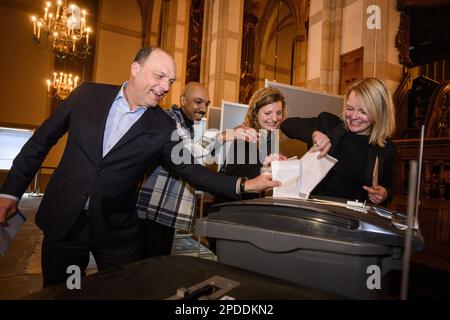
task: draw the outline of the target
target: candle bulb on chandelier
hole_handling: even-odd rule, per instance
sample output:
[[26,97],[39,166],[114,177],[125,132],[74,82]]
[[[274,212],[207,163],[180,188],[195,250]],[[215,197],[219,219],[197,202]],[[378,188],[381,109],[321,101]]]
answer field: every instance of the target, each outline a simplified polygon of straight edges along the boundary
[[71,18],[68,20],[70,24],[70,28],[72,32],[72,34],[75,34],[75,28],[76,24],[75,15],[75,8],[74,4],[71,4],[70,6],[72,14]]
[[90,31],[91,31],[89,27],[87,28],[86,29],[86,46],[89,46],[88,42],[89,44],[89,35]]
[[49,80],[47,80],[47,87],[48,93],[50,93],[51,81]]
[[36,17],[34,16],[32,16],[33,26],[33,33],[35,37],[36,35]]
[[43,10],[45,11],[44,16],[44,20],[47,21],[48,11],[48,7],[47,7]]
[[40,31],[42,23],[39,21],[37,25],[38,25],[37,36],[38,40],[40,37]]
[[83,16],[81,22],[82,20],[81,27],[83,33],[84,31],[84,30],[86,27],[86,12],[87,14],[86,10],[83,9],[82,12]]
[[53,19],[53,15],[51,12],[49,15],[48,26],[48,28],[51,29],[51,27]]
[[77,87],[79,77],[77,75],[74,79],[74,88]]
[[60,7],[61,3],[61,0],[58,0],[57,3],[58,4],[56,12],[56,18],[60,17],[59,16]]
[[72,37],[73,41],[73,45],[72,49],[75,53],[76,45],[76,41],[77,39],[75,35]]

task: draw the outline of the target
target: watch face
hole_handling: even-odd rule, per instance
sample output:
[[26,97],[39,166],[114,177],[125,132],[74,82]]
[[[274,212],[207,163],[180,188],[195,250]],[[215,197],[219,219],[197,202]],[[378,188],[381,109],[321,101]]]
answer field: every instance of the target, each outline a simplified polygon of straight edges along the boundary
[[249,179],[245,177],[244,176],[241,180],[240,185],[240,193],[244,193],[245,191],[245,182]]

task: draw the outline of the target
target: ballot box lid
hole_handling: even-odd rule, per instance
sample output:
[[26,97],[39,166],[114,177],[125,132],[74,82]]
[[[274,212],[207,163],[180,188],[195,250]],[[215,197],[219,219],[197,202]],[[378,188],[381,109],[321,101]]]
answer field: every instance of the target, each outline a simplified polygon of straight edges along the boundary
[[[267,197],[224,203],[215,205],[207,218],[199,219],[197,225],[197,231],[202,235],[213,237],[230,239],[230,237],[251,238],[252,243],[274,251],[302,249],[311,246],[318,249],[323,243],[324,248],[345,252],[352,252],[356,254],[389,254],[393,247],[403,247],[406,224],[406,215],[381,207],[351,203],[347,206],[347,200],[327,197],[318,197],[309,200],[293,199],[276,199]],[[424,243],[423,238],[418,230],[413,230],[412,251],[422,250]],[[279,237],[281,241],[273,241],[275,237]],[[267,241],[269,233],[271,240]],[[295,239],[286,239],[290,237]]]
[[328,292],[254,272],[197,257],[185,256],[160,256],[116,267],[82,278],[81,283],[81,290],[68,290],[66,283],[46,288],[24,298],[36,300],[45,299],[70,300],[75,299],[88,300],[107,299],[139,299],[164,300],[176,294],[178,289],[192,287],[212,277],[221,277],[239,284],[225,294],[229,298],[251,300],[267,300],[334,299],[342,299],[342,297]]

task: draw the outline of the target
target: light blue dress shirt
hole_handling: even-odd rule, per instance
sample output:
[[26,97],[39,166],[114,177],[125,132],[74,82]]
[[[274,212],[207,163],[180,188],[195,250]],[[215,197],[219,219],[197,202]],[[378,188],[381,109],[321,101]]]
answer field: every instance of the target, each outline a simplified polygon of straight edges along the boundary
[[103,140],[103,158],[125,134],[131,127],[143,114],[147,109],[143,106],[139,106],[135,111],[131,111],[129,105],[124,96],[124,90],[127,86],[129,82],[125,82],[122,86],[112,105],[107,118]]

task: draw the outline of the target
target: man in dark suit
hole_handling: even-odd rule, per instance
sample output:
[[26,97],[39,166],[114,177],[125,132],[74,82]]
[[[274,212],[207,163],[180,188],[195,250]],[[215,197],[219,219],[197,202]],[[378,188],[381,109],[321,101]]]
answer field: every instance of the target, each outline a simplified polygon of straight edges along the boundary
[[175,65],[172,57],[160,49],[142,48],[131,65],[130,79],[121,86],[87,83],[80,85],[40,127],[25,145],[16,159],[0,191],[0,224],[4,224],[17,210],[17,202],[41,165],[51,147],[68,131],[68,137],[63,156],[49,183],[36,216],[36,223],[43,230],[44,236],[42,247],[42,266],[44,287],[66,281],[68,265],[79,266],[83,274],[88,264],[90,251],[94,256],[99,270],[140,259],[140,247],[137,239],[138,221],[136,210],[136,190],[139,181],[148,167],[156,161],[162,161],[172,170],[198,189],[233,197],[242,192],[256,192],[279,185],[268,176],[262,176],[249,180],[244,178],[220,176],[197,164],[173,164],[172,150],[178,142],[171,139],[176,124],[158,105],[175,80]]

